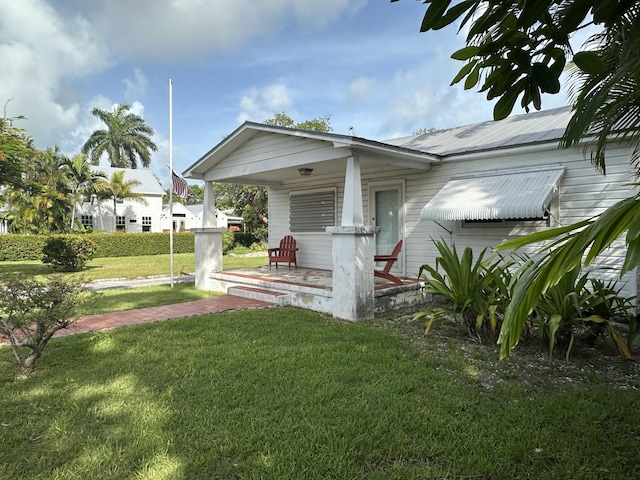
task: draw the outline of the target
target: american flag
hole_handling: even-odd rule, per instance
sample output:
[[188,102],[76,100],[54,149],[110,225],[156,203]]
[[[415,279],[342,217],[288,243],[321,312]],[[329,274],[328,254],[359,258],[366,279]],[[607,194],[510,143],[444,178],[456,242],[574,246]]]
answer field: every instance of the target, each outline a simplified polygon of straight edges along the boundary
[[180,196],[186,199],[188,196],[188,185],[186,181],[172,170],[171,183],[172,193]]

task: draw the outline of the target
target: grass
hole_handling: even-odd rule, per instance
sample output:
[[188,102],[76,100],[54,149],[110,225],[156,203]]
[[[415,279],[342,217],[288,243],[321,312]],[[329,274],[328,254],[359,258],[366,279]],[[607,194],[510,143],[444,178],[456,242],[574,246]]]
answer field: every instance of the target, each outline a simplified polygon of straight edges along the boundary
[[112,289],[100,291],[98,296],[82,305],[79,311],[81,315],[104,313],[164,305],[168,305],[199,300],[223,293],[195,289],[194,282],[185,282],[183,283],[175,283],[173,288],[169,285],[163,285],[124,289]]
[[[133,278],[166,275],[170,275],[170,260],[169,255],[108,258],[95,259],[82,272],[55,272],[40,262],[33,261],[13,262],[0,262],[0,277],[11,274],[22,274],[35,277],[41,280],[50,275],[60,275],[80,277],[88,281],[112,278]],[[168,285],[130,289],[113,289],[101,291],[98,297],[82,306],[80,313],[84,315],[102,313],[163,305],[167,305],[197,300],[219,294],[219,292],[196,290],[192,281],[184,283],[175,283],[173,289]],[[223,269],[255,268],[266,264],[266,257],[223,256]],[[193,272],[195,268],[194,254],[174,254],[174,271],[176,276],[183,272]]]
[[[111,278],[125,278],[125,279],[163,275],[170,275],[170,255],[98,258],[88,262],[86,269],[79,272],[70,273],[56,272],[39,261],[5,262],[0,262],[0,277],[14,273],[19,273],[41,279],[49,275],[65,275],[81,277],[89,281]],[[266,265],[266,257],[241,257],[223,256],[223,269],[250,268]],[[180,273],[191,273],[195,271],[195,254],[174,254],[174,275],[180,275]]]
[[[636,364],[624,364],[612,357],[574,354],[575,364],[539,361],[529,355],[519,355],[499,364],[495,348],[470,343],[464,336],[439,328],[425,339],[418,324],[391,317],[353,324],[339,322],[317,313],[290,308],[274,308],[195,317],[54,339],[31,376],[19,379],[11,368],[0,369],[0,479],[298,479],[428,479],[451,478],[497,479],[528,478],[616,479],[639,478],[640,423],[638,409],[639,370]],[[0,359],[9,359],[10,351],[2,347]]]

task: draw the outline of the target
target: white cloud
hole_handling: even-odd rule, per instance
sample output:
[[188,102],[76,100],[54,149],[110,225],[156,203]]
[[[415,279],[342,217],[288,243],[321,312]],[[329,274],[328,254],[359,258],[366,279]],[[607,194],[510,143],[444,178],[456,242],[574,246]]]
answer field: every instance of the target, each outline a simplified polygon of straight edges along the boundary
[[7,96],[3,101],[13,98],[7,107],[7,116],[25,115],[29,120],[20,123],[20,127],[27,129],[33,136],[38,147],[51,146],[59,142],[61,134],[74,128],[81,111],[82,94],[70,84],[70,80],[103,70],[109,65],[110,60],[107,52],[100,45],[87,22],[79,17],[65,19],[42,0],[23,0],[19,2],[8,0],[0,0],[0,64],[4,67],[0,79],[0,92]]
[[[251,39],[275,33],[288,26],[296,24],[301,29],[321,29],[338,16],[355,12],[366,4],[366,0],[325,0],[321,2],[314,2],[295,0],[272,0],[260,2],[252,0],[147,0],[110,0],[106,2],[85,2],[80,5],[88,10],[84,12],[111,47],[120,54],[136,58],[153,58],[165,61],[189,57],[197,59],[213,51],[241,46]],[[114,35],[115,25],[118,33]]]
[[377,86],[376,79],[369,77],[361,77],[352,81],[349,85],[348,89],[350,97],[356,100],[365,99],[375,94]]
[[135,75],[133,79],[126,78],[122,80],[125,85],[125,96],[128,98],[134,98],[143,95],[146,91],[148,84],[147,78],[142,71],[138,68],[134,68],[133,74]]
[[290,116],[295,114],[290,111],[293,104],[290,91],[285,85],[279,84],[275,84],[262,88],[254,88],[240,100],[240,113],[236,119],[238,123],[242,123],[248,120],[261,122],[274,116],[275,114],[283,112]]

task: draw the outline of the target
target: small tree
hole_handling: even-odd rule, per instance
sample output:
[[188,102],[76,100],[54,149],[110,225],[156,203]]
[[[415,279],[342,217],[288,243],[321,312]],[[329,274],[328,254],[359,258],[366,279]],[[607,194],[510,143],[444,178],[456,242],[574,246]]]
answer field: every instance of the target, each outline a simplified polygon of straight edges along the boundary
[[84,290],[80,281],[61,277],[49,277],[43,282],[21,276],[13,276],[0,285],[0,333],[8,338],[17,364],[23,373],[29,373],[34,367],[35,362],[42,354],[48,342],[58,330],[67,328],[77,322],[77,309],[87,298],[89,293]]

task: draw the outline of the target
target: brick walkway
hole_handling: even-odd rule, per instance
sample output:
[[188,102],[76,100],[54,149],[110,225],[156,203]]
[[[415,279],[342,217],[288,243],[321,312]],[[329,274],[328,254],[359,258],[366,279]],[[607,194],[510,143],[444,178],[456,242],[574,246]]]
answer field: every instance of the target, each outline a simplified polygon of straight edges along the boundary
[[225,294],[196,301],[117,312],[92,315],[81,317],[75,325],[68,329],[58,331],[55,336],[63,336],[94,331],[104,330],[124,326],[156,322],[176,318],[229,311],[265,308],[275,304],[267,302]]

